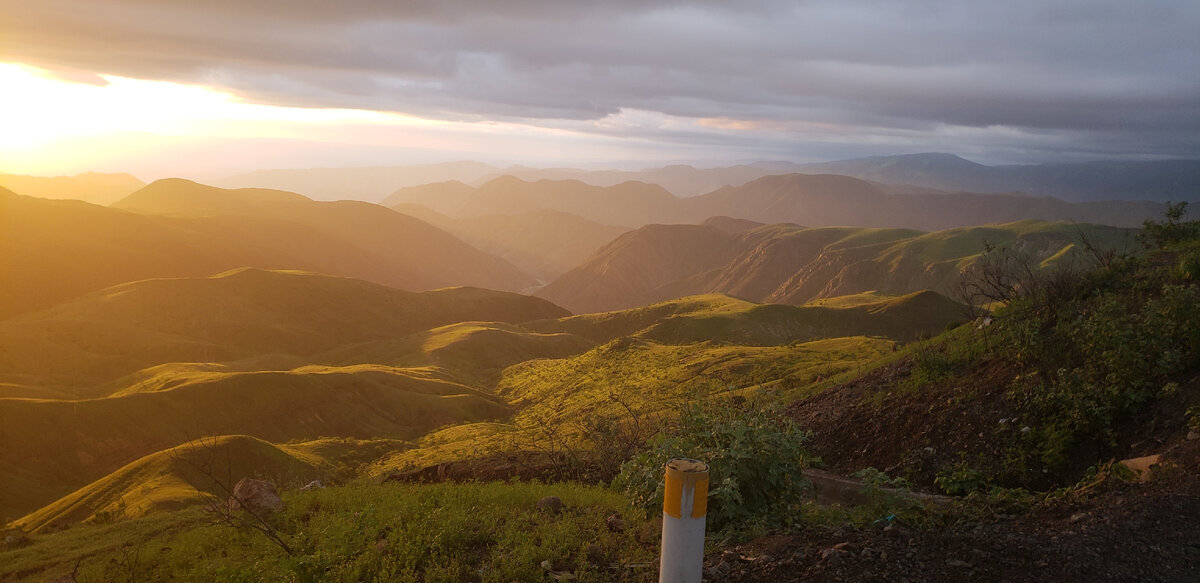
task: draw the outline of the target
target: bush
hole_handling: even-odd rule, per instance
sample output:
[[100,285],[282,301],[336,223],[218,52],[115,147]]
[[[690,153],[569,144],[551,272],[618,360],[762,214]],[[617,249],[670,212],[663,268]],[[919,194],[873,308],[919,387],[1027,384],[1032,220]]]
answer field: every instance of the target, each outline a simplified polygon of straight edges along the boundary
[[729,401],[686,406],[676,426],[656,436],[650,447],[624,464],[613,486],[625,491],[632,503],[652,511],[662,507],[664,466],[672,458],[684,457],[702,460],[709,464],[709,504],[708,525],[714,530],[740,526],[752,519],[769,519],[768,515],[798,501],[812,487],[801,471],[812,460],[803,446],[810,436],[774,406],[760,406],[753,403],[733,405]]

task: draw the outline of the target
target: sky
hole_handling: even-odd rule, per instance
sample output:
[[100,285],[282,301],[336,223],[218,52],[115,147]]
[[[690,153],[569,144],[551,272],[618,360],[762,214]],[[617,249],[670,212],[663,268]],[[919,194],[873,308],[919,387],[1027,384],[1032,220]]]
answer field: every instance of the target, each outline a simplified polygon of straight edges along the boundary
[[413,164],[464,159],[540,165],[646,166],[683,161],[713,166],[758,160],[818,161],[917,152],[951,152],[988,165],[1122,159],[1200,158],[1200,6],[1196,0],[1006,0],[670,1],[458,0],[0,0],[0,171],[34,174],[129,170],[144,179],[228,173],[263,168]]

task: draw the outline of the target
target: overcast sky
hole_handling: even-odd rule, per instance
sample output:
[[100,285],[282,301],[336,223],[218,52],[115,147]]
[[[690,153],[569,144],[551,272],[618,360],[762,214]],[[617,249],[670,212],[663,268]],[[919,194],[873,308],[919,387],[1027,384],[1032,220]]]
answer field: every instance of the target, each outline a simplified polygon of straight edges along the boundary
[[[443,150],[475,140],[463,151],[578,160],[627,159],[785,159],[804,161],[943,150],[989,164],[1117,158],[1200,157],[1200,0],[983,1],[640,1],[566,2],[559,0],[456,1],[342,0],[0,0],[0,61],[47,69],[64,82],[106,84],[99,75],[207,86],[259,105],[380,111],[446,122],[441,127],[460,133]],[[341,141],[383,150],[412,147],[395,132],[378,130],[365,142],[353,136]],[[371,135],[369,122],[354,127]],[[510,130],[513,147],[503,146]]]

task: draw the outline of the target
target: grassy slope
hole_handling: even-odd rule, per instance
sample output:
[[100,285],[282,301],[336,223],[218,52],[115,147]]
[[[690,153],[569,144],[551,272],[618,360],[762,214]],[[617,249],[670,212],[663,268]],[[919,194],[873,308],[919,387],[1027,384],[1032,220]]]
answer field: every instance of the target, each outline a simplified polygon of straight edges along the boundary
[[689,295],[720,292],[755,301],[801,305],[817,299],[877,291],[886,295],[902,295],[925,289],[951,294],[962,270],[975,262],[988,244],[1013,247],[1050,263],[1075,261],[1085,251],[1079,243],[1080,233],[1099,248],[1131,248],[1131,230],[1110,227],[1036,221],[1024,221],[1002,225],[962,228],[926,233],[905,229],[832,227],[808,228],[783,224],[770,225],[731,235],[711,227],[652,225],[623,235],[585,262],[537,293],[576,312],[597,312],[662,301]]
[[601,343],[624,336],[636,335],[670,344],[682,344],[707,341],[745,345],[774,345],[825,338],[865,335],[907,340],[941,331],[946,325],[963,320],[964,312],[962,305],[933,292],[917,292],[901,297],[878,297],[846,306],[834,305],[799,307],[774,304],[758,304],[718,294],[692,296],[639,308],[525,323],[526,327],[537,330],[569,332]]
[[554,447],[547,439],[575,440],[585,421],[606,416],[625,416],[627,406],[648,419],[689,399],[703,398],[719,392],[751,390],[761,383],[780,381],[804,385],[877,358],[890,350],[892,341],[861,337],[839,338],[785,346],[746,346],[697,343],[670,345],[639,338],[623,337],[571,358],[528,361],[506,369],[496,391],[518,410],[509,423],[486,423],[451,427],[429,434],[418,443],[419,447],[390,456],[377,463],[371,471],[380,474],[397,469],[410,469],[452,460],[467,459],[500,452]]
[[300,449],[277,446],[255,438],[243,435],[215,437],[192,442],[145,456],[15,521],[16,526],[28,532],[35,532],[55,524],[67,524],[91,520],[97,522],[142,516],[153,512],[177,508],[202,501],[200,491],[222,500],[229,497],[212,478],[228,481],[230,476],[256,475],[289,483],[305,483],[322,475],[320,467],[329,463]]
[[[631,509],[622,496],[607,489],[570,484],[495,484],[354,486],[284,494],[286,509],[272,520],[299,554],[289,558],[258,533],[209,524],[198,508],[103,525],[85,525],[55,534],[34,537],[30,546],[0,553],[0,579],[16,581],[50,580],[69,574],[77,567],[79,580],[103,580],[120,577],[125,580],[268,581],[301,580],[342,581],[533,581],[552,576],[584,581],[653,581],[659,527],[642,512]],[[561,514],[538,510],[538,500],[555,495],[564,502]],[[606,521],[611,515],[623,520],[624,529],[610,530]],[[542,563],[548,563],[553,572],[547,574]]]
[[0,355],[0,378],[13,383],[46,387],[65,386],[78,396],[99,396],[88,389],[138,370],[168,362],[205,362],[238,360],[270,354],[311,355],[349,344],[399,337],[448,323],[468,320],[519,321],[565,315],[565,311],[537,298],[468,287],[413,293],[352,279],[301,273],[242,269],[207,278],[149,280],[120,285],[38,312],[0,322],[0,335],[8,349]]
[[0,514],[12,517],[27,512],[110,472],[136,458],[206,435],[244,434],[275,442],[324,436],[416,438],[439,426],[465,421],[506,417],[510,411],[503,404],[466,386],[436,378],[432,374],[377,365],[361,365],[350,367],[311,366],[289,371],[223,372],[199,371],[165,391],[133,393],[118,397],[73,401],[0,399],[0,465],[8,469],[0,494]]

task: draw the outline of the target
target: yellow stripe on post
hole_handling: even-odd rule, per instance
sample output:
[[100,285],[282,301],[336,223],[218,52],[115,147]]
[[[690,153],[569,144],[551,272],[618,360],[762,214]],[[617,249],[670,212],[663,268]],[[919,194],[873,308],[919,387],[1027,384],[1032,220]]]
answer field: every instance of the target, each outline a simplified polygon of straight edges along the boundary
[[707,464],[698,460],[678,458],[666,463],[664,491],[662,546],[660,565],[660,583],[699,583],[701,579],[709,478]]

